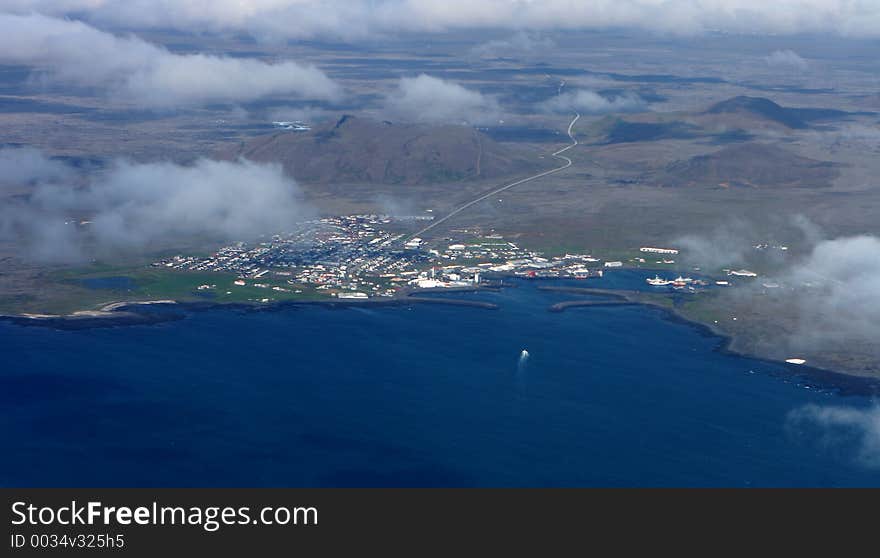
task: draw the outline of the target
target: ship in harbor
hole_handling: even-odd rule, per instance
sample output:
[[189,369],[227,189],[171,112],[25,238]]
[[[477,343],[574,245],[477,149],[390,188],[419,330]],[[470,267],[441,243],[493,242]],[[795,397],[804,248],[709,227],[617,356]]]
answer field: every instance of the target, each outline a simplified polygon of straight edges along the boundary
[[658,275],[653,278],[646,279],[647,283],[652,286],[666,286],[671,285],[672,281],[661,278]]
[[697,283],[693,278],[679,276],[676,278],[671,280],[660,278],[658,274],[655,277],[646,279],[647,283],[652,286],[670,286],[680,288],[696,283],[697,284],[705,284],[705,282],[701,282]]

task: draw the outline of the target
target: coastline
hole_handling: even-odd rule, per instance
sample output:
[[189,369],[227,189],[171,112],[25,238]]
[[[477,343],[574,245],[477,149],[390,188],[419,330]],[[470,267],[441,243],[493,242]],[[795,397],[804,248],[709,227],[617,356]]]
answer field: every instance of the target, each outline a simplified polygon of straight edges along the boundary
[[[382,299],[340,299],[289,301],[280,301],[265,303],[160,300],[138,301],[121,301],[108,304],[97,310],[86,310],[65,314],[0,314],[0,321],[22,326],[46,327],[63,330],[79,330],[103,327],[118,327],[134,325],[150,325],[180,320],[186,317],[186,312],[219,309],[247,311],[270,311],[296,307],[315,306],[331,308],[390,306],[402,306],[410,304],[436,304],[492,310],[500,308],[497,304],[483,301],[426,296],[418,296],[416,290],[394,297]],[[443,292],[477,292],[476,288],[446,289]]]
[[[486,292],[518,286],[510,282],[500,286],[484,287],[466,287],[436,290],[410,290],[391,298],[306,300],[302,301],[279,301],[268,303],[158,300],[140,301],[120,301],[107,304],[97,310],[85,310],[63,315],[41,314],[0,314],[0,321],[22,326],[43,327],[68,331],[137,325],[153,325],[185,319],[188,312],[222,309],[250,312],[273,311],[299,307],[321,307],[329,309],[339,309],[355,307],[389,307],[416,304],[434,304],[492,310],[500,309],[499,305],[491,302],[432,296],[438,294]],[[880,379],[829,369],[806,365],[793,365],[780,360],[736,348],[736,338],[712,325],[689,318],[675,308],[640,298],[637,291],[633,291],[550,285],[540,285],[535,288],[541,291],[595,296],[603,299],[586,300],[578,299],[559,302],[547,307],[549,312],[560,312],[579,307],[639,306],[659,310],[664,320],[691,326],[702,335],[719,339],[721,343],[714,349],[721,353],[750,359],[781,367],[785,372],[782,376],[795,379],[814,389],[832,390],[842,395],[880,396]]]
[[735,348],[736,338],[720,330],[713,325],[694,320],[686,316],[675,308],[639,298],[635,291],[614,291],[606,289],[550,286],[538,286],[538,290],[607,297],[614,299],[605,301],[595,300],[574,300],[557,303],[547,308],[550,312],[562,312],[569,308],[613,306],[640,306],[658,310],[663,318],[671,322],[690,326],[704,336],[720,339],[720,343],[715,349],[718,353],[751,359],[771,365],[782,367],[785,373],[779,373],[781,377],[796,379],[809,388],[834,391],[840,395],[871,396],[880,395],[880,378],[875,378],[807,365],[795,365]]

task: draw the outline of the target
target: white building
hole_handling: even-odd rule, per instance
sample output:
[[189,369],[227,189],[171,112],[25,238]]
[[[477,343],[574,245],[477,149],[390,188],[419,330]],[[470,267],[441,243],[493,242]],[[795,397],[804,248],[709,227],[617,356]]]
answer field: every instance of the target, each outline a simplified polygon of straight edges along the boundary
[[338,293],[337,298],[342,299],[368,299],[368,294],[361,292],[351,292],[349,293]]
[[641,247],[640,250],[642,252],[649,253],[668,254],[677,255],[680,251],[676,249],[661,248],[653,247]]
[[427,289],[434,288],[441,288],[446,287],[449,285],[442,281],[434,279],[418,279],[410,282],[410,283],[414,283],[419,288]]

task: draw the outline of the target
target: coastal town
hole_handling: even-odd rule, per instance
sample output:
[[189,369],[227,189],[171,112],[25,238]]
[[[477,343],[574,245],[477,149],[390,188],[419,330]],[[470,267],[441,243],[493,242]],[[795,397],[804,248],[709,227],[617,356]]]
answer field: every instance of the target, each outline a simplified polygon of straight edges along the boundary
[[[236,242],[221,248],[207,257],[179,255],[154,262],[153,267],[184,271],[211,271],[235,274],[236,278],[231,288],[248,286],[267,289],[267,293],[301,293],[305,289],[312,289],[342,299],[390,297],[404,289],[424,289],[473,287],[502,276],[516,276],[530,278],[569,278],[580,279],[603,276],[603,266],[615,267],[623,262],[604,262],[588,254],[567,254],[560,256],[546,257],[540,252],[523,248],[499,235],[491,233],[480,236],[472,231],[458,231],[455,237],[429,243],[406,235],[404,224],[414,218],[394,218],[384,215],[348,215],[308,221],[293,231],[252,243]],[[199,290],[210,291],[218,288],[216,284],[199,285]],[[265,301],[271,301],[271,294],[266,294]]]
[[[282,292],[288,297],[310,292],[340,299],[362,299],[394,296],[401,292],[425,289],[468,288],[495,283],[506,276],[533,279],[584,279],[602,277],[606,271],[624,267],[674,268],[679,249],[643,246],[627,260],[604,260],[591,254],[571,253],[550,256],[521,246],[496,233],[466,229],[451,231],[450,236],[430,241],[407,235],[408,224],[423,217],[395,217],[370,213],[322,218],[305,222],[292,231],[251,242],[238,241],[222,247],[207,257],[178,255],[154,262],[153,267],[172,270],[234,274],[232,285],[205,283],[197,287],[207,295],[219,289],[254,288],[266,290],[266,294],[252,299],[258,302],[271,302]],[[692,293],[711,285],[722,287],[730,286],[732,281],[719,279],[711,283],[702,278],[658,276],[646,280],[651,287],[667,287]],[[758,275],[748,270],[725,270],[731,278],[752,278]]]

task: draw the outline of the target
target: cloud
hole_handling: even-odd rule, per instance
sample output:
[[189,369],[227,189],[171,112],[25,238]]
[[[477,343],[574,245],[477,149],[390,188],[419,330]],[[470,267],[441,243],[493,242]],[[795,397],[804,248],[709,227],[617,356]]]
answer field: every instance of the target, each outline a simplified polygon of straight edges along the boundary
[[30,147],[0,149],[0,185],[25,185],[36,182],[54,182],[68,178],[73,174],[71,169],[59,161],[46,158],[41,151]]
[[529,57],[534,55],[549,54],[556,46],[555,42],[551,39],[521,31],[506,39],[489,41],[482,43],[471,49],[470,54],[477,57],[484,58],[519,57]]
[[744,333],[741,340],[760,354],[773,358],[801,357],[816,366],[870,374],[880,363],[880,259],[880,236],[864,235],[829,238],[812,222],[800,215],[789,218],[732,221],[707,233],[679,238],[670,244],[682,250],[680,260],[687,265],[700,266],[706,273],[715,273],[724,268],[745,268],[757,271],[760,277],[755,280],[733,280],[737,287],[718,292],[717,309],[728,315],[741,317],[761,334],[759,339]]
[[311,125],[334,117],[339,117],[334,113],[330,112],[318,107],[310,106],[302,106],[298,107],[292,106],[277,106],[265,110],[265,118],[269,121],[301,121]]
[[784,68],[800,70],[802,71],[807,69],[809,65],[807,61],[795,52],[791,50],[776,50],[764,59],[769,67],[778,68]]
[[116,36],[80,22],[53,18],[35,14],[20,16],[0,13],[0,63],[36,66],[50,80],[77,85],[106,89],[109,95],[146,107],[170,107],[218,102],[241,102],[274,95],[288,95],[313,99],[336,99],[340,94],[340,87],[317,68],[288,61],[269,63],[254,59],[213,56],[201,54],[177,54],[133,36]]
[[876,342],[880,337],[880,237],[865,235],[820,241],[807,257],[779,277],[780,282],[793,287],[791,304],[797,312],[798,324],[792,335],[793,347],[814,352],[835,346],[872,347],[875,353],[880,353]]
[[[280,165],[259,164],[244,160],[232,162],[201,159],[188,166],[162,162],[142,164],[118,161],[105,173],[80,188],[65,182],[39,182],[26,199],[5,200],[0,211],[0,235],[21,244],[37,259],[56,261],[74,261],[93,254],[115,253],[159,247],[172,247],[200,236],[211,240],[244,239],[283,231],[312,214],[302,201],[296,184],[284,174]],[[0,160],[4,159],[5,151],[0,151]]]
[[[670,244],[681,249],[680,260],[688,265],[699,266],[707,272],[717,272],[725,268],[756,267],[767,273],[791,269],[795,250],[787,250],[790,246],[807,251],[827,238],[819,227],[802,215],[754,218],[731,218],[713,225],[710,230],[686,235],[674,239]],[[769,245],[773,249],[757,249],[763,245]],[[780,250],[779,246],[786,246],[786,250]],[[750,291],[747,296],[754,296]]]
[[539,104],[539,108],[545,112],[562,113],[577,112],[583,114],[601,114],[637,112],[647,110],[647,103],[635,93],[629,92],[615,96],[603,96],[595,92],[587,90],[576,90],[565,92]]
[[464,87],[456,83],[422,74],[417,77],[401,78],[396,89],[387,96],[383,112],[390,117],[412,122],[485,124],[497,121],[500,109],[495,99]]
[[792,411],[788,416],[786,425],[790,433],[816,441],[824,450],[852,454],[860,465],[870,468],[880,468],[880,407],[861,408],[837,406],[823,406],[811,404]]
[[147,28],[171,28],[188,31],[244,31],[259,37],[299,38],[332,35],[353,38],[374,34],[401,31],[434,32],[458,29],[485,29],[532,30],[633,28],[676,34],[695,34],[719,30],[724,32],[777,34],[822,33],[862,37],[880,37],[880,3],[867,1],[835,0],[664,0],[593,0],[589,2],[573,2],[569,0],[482,0],[296,0],[86,0],[5,0],[4,10],[21,12],[38,11],[59,15],[76,15],[98,23]]
[[682,251],[681,259],[692,265],[697,265],[708,270],[718,270],[723,268],[738,267],[745,265],[752,250],[753,242],[753,232],[750,226],[742,221],[732,220],[718,226],[709,233],[684,235],[672,243]]

